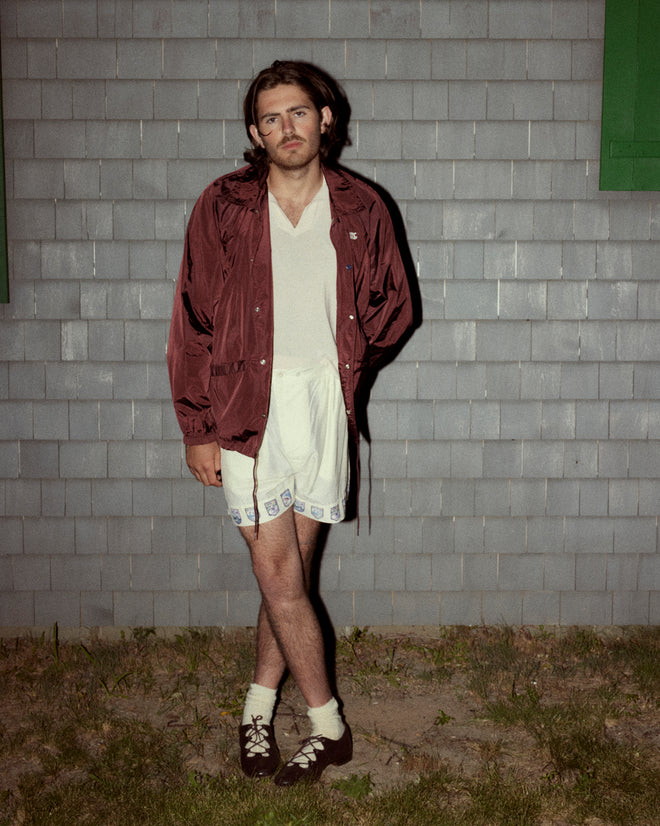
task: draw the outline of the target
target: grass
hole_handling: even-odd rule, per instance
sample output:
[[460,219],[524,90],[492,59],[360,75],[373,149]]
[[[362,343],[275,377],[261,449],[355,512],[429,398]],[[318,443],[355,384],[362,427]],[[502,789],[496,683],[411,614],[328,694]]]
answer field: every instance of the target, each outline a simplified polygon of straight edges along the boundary
[[[445,628],[433,639],[380,635],[356,628],[337,640],[337,671],[342,695],[375,699],[386,710],[389,697],[429,704],[430,723],[427,740],[400,749],[402,773],[396,783],[382,782],[383,768],[355,760],[339,778],[283,791],[267,781],[249,781],[240,774],[237,758],[237,730],[242,701],[253,667],[254,633],[190,630],[165,640],[149,629],[139,629],[117,641],[60,641],[57,626],[39,639],[0,640],[0,825],[163,826],[167,825],[332,826],[530,826],[606,824],[637,826],[660,824],[660,629],[642,628],[600,634],[588,628],[554,633],[545,629]],[[475,746],[471,765],[440,756],[436,749],[455,737]],[[379,741],[379,734],[351,718],[356,744]],[[295,708],[296,687],[286,684],[282,707]],[[456,702],[468,709],[459,725]],[[453,701],[450,714],[443,702]]]

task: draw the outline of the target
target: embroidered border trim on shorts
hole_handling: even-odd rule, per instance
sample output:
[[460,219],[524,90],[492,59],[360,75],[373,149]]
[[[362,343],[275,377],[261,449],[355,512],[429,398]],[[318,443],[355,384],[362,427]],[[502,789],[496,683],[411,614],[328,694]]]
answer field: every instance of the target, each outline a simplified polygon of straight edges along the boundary
[[[298,499],[294,500],[289,487],[277,496],[263,503],[267,516],[273,518],[293,505],[295,511],[304,515],[308,508],[312,519],[319,521],[339,522],[345,517],[346,499],[342,501],[341,505],[337,504],[329,507],[329,520],[325,518],[326,508],[314,505],[310,505]],[[231,507],[229,513],[235,525],[240,526],[248,524],[255,524],[255,512],[254,507],[243,508]]]

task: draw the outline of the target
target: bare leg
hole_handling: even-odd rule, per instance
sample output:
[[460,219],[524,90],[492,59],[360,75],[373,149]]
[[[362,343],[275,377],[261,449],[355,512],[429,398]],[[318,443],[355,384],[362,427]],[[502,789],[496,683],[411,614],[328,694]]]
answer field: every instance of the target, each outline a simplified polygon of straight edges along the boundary
[[276,688],[288,666],[308,705],[313,708],[323,705],[332,697],[325,664],[323,638],[317,618],[308,596],[311,565],[320,529],[320,524],[289,509],[275,520],[260,525],[257,538],[253,528],[240,529],[250,548],[253,567],[262,595],[257,634],[257,663],[254,681],[269,688]]
[[[262,600],[259,613],[257,629],[257,652],[254,682],[273,689],[278,687],[286,669],[286,661],[271,627],[267,612]],[[321,524],[294,512],[294,522],[303,571],[306,591],[309,595],[311,569]]]

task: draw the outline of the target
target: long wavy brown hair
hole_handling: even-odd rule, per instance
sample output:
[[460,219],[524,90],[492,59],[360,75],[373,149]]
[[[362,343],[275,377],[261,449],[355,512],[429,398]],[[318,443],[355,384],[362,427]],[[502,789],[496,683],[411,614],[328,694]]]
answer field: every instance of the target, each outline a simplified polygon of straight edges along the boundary
[[321,136],[320,158],[322,162],[331,164],[337,161],[343,147],[349,143],[348,134],[348,123],[350,116],[350,107],[343,91],[332,77],[318,67],[302,61],[277,61],[262,71],[253,80],[247,92],[243,106],[246,131],[251,141],[251,147],[244,152],[244,160],[265,172],[269,162],[266,150],[253,142],[249,132],[251,124],[257,126],[257,105],[258,95],[263,91],[270,90],[280,85],[295,85],[304,90],[311,99],[319,114],[324,107],[329,107],[332,113],[331,122]]

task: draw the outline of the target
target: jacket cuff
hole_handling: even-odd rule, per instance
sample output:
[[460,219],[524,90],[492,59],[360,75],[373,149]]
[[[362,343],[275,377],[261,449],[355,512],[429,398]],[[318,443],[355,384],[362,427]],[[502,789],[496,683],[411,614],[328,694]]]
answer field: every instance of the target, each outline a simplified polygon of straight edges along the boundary
[[215,431],[209,431],[211,432],[201,433],[198,432],[186,435],[185,433],[183,436],[183,441],[186,446],[193,446],[211,443],[212,442],[217,442],[217,435]]

